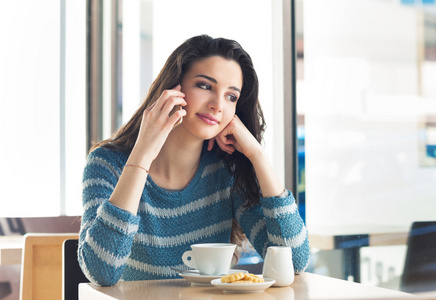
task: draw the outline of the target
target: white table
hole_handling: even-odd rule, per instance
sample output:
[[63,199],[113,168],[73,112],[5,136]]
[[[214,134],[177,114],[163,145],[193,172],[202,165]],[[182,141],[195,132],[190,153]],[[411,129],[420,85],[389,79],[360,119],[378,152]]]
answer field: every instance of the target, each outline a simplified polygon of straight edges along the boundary
[[99,287],[89,283],[81,283],[79,286],[79,300],[121,299],[125,300],[142,299],[211,299],[215,300],[226,299],[251,300],[260,299],[283,300],[342,299],[420,299],[410,294],[392,290],[365,285],[357,283],[328,277],[310,273],[305,273],[295,277],[294,283],[288,287],[273,287],[269,288],[263,292],[240,294],[226,292],[218,289],[212,286],[201,286],[191,285],[191,283],[182,279],[122,282],[110,287]]

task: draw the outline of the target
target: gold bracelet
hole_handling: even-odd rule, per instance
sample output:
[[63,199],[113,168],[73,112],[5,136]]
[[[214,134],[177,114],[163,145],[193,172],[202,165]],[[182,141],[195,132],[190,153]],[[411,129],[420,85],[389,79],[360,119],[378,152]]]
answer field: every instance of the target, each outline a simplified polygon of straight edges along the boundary
[[142,169],[148,174],[150,172],[148,170],[138,165],[128,164],[126,164],[125,167],[136,167]]

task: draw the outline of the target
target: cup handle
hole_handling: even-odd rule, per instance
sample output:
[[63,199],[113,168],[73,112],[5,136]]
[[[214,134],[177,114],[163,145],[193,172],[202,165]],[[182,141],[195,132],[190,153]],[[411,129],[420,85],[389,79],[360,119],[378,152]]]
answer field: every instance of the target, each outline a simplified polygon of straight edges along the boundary
[[193,253],[194,252],[190,250],[183,253],[185,254],[182,255],[182,259],[185,265],[192,268],[197,269],[197,267]]

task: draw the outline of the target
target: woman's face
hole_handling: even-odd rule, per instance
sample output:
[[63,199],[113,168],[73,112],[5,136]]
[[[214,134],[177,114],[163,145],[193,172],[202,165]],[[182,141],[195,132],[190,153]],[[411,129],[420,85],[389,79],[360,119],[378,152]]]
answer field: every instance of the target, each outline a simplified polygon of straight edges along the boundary
[[182,88],[187,104],[184,108],[187,114],[183,119],[181,126],[189,131],[194,135],[205,140],[212,138],[219,134],[229,123],[235,114],[237,102],[239,98],[242,89],[243,77],[241,69],[237,62],[217,56],[207,58],[203,59],[193,64],[191,68],[184,76],[181,83]]

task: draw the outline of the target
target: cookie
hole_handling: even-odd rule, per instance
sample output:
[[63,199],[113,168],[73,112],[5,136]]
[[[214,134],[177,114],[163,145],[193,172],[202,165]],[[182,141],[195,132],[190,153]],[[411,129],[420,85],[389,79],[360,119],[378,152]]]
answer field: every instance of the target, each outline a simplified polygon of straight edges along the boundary
[[239,272],[241,273],[235,273],[224,276],[221,278],[221,282],[224,283],[241,284],[260,283],[264,282],[264,279],[253,274]]
[[264,282],[264,279],[253,274],[247,273],[243,275],[245,276],[244,277],[243,280],[250,281],[254,283],[259,283]]
[[240,272],[239,273],[235,273],[231,274],[221,277],[221,282],[224,283],[231,283],[237,281],[238,281],[244,278],[244,273]]

